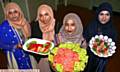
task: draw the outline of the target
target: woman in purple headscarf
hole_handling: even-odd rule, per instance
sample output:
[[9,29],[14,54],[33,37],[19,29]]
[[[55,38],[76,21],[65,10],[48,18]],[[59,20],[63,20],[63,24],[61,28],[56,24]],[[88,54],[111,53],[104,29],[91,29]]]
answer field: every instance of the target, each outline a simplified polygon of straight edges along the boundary
[[85,38],[84,40],[82,33],[83,35],[83,29],[82,22],[80,18],[77,14],[73,13],[69,13],[66,15],[65,16],[63,20],[63,24],[61,28],[59,33],[57,34],[59,35],[56,35],[54,43],[56,43],[56,45],[60,43],[70,42],[75,43],[81,44],[80,45],[81,47],[86,48],[87,47],[86,42]]

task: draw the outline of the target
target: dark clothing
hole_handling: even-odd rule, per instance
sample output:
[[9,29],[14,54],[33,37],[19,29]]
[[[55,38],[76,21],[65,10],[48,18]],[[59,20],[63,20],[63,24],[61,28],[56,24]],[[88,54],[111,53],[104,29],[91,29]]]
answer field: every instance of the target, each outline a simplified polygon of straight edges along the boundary
[[[42,39],[42,31],[40,30],[38,21],[34,21],[30,24],[31,26],[31,38],[38,38]],[[55,24],[55,33],[56,35],[59,31],[61,27],[61,25],[59,24]]]
[[[105,24],[101,24],[98,19],[98,15],[101,11],[105,10],[109,12],[111,17],[112,15],[111,16],[112,10],[111,5],[108,4],[108,3],[104,3],[100,5],[100,8],[99,6],[96,12],[97,16],[96,14],[96,19],[91,22],[84,31],[84,33],[83,33],[85,40],[86,38],[87,43],[89,43],[90,39],[96,35],[100,35],[101,34],[105,36],[105,35],[109,37],[110,39],[111,37],[113,41],[116,41],[117,39],[117,33],[112,23],[111,19]],[[85,70],[85,72],[104,72],[105,70],[106,65],[108,61],[108,58],[104,58],[100,57],[97,56],[92,53],[89,47],[88,48],[88,52],[89,58],[87,66]]]
[[[42,31],[40,30],[38,21],[35,22],[34,20],[30,25],[31,27],[31,37],[29,38],[38,38],[42,39]],[[48,57],[46,56],[40,56],[42,55],[32,53],[32,54],[35,58],[37,61],[38,63],[40,59],[44,57]]]
[[7,68],[8,63],[7,58],[5,54],[1,48],[0,50],[0,59],[1,57],[0,62],[0,69],[7,69],[8,67]]
[[31,27],[31,38],[38,38],[42,39],[42,31],[40,30],[38,21],[35,22],[34,20],[30,25]]
[[[31,37],[29,38],[38,38],[42,39],[42,32],[40,28],[39,29],[39,25],[38,21],[33,21],[33,23],[32,21],[30,25],[31,27]],[[33,54],[35,58],[37,61],[38,63],[40,59],[41,58],[46,58],[48,56],[42,56],[37,54]],[[57,34],[58,33],[60,28],[59,24],[55,24],[55,34]]]
[[[114,28],[112,24],[113,23],[111,23],[104,25],[101,24],[101,25],[97,22],[99,21],[93,21],[86,29],[84,33],[84,36],[88,44],[90,40],[90,39],[96,35],[100,35],[100,34],[108,36],[110,39],[111,37],[113,41],[116,41],[117,39],[117,33]],[[87,71],[85,72],[104,72],[105,70],[105,65],[107,64],[108,58],[101,58],[97,56],[94,55],[91,51],[89,47],[88,48],[88,54],[89,56],[88,65],[86,69]]]
[[109,3],[105,2],[103,3],[97,8],[96,12],[96,16],[98,16],[99,13],[104,10],[109,11],[110,15],[112,15],[112,7]]
[[108,37],[113,39],[113,41],[116,41],[117,39],[117,33],[114,27],[115,26],[113,26],[111,21],[106,24],[100,24],[99,21],[95,20],[89,24],[88,27],[83,31],[85,31],[84,34],[85,39],[86,37],[87,42],[89,42],[91,38],[95,36],[96,35],[100,35],[100,34],[108,36]]

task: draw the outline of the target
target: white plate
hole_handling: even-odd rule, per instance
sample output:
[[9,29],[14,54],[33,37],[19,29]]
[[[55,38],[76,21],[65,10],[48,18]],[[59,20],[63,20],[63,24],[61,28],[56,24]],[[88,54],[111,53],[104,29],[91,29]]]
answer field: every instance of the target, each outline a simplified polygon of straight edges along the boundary
[[[109,46],[109,48],[108,48],[108,54],[107,55],[104,55],[103,53],[97,54],[97,52],[93,50],[93,44],[96,38],[99,38],[100,39],[101,35],[97,35],[94,37],[91,38],[91,40],[89,41],[89,46],[91,51],[96,55],[100,57],[109,57],[109,56],[112,56],[115,53],[115,49],[116,49],[115,43],[114,44]],[[110,41],[110,42],[108,40],[110,40],[110,38],[107,37],[107,36],[103,36],[102,39],[105,37],[106,38],[107,37],[107,39],[104,39],[105,42],[109,42],[111,44],[114,42]],[[110,46],[112,46],[112,48],[110,48]],[[112,49],[112,51],[110,49]],[[111,40],[112,40],[112,39]]]
[[[43,55],[48,55],[54,46],[54,44],[53,43],[49,41],[36,38],[32,38],[28,40],[27,40],[23,46],[23,49],[26,51],[38,54]],[[38,52],[40,53],[37,52],[33,52],[35,51],[28,50],[27,45],[28,44],[32,42],[32,41],[36,41],[38,45],[39,44],[45,44],[46,42],[50,42],[52,46],[49,48],[49,52],[48,53],[44,53]]]

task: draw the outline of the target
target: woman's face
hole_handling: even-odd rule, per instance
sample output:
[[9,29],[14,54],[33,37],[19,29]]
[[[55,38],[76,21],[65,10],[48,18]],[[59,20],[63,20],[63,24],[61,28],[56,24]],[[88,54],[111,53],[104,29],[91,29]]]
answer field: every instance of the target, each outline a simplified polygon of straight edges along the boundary
[[110,19],[110,13],[107,11],[101,11],[99,14],[98,18],[99,20],[102,24],[106,24]]
[[18,11],[14,9],[10,9],[8,12],[8,16],[9,20],[14,21],[18,21],[20,18],[20,12],[18,12]]
[[41,10],[40,13],[39,17],[40,15],[40,21],[45,24],[49,23],[49,22],[51,18],[51,17],[47,11],[45,10]]
[[74,33],[76,28],[75,23],[73,20],[70,19],[66,21],[65,24],[65,31],[69,34],[70,34]]

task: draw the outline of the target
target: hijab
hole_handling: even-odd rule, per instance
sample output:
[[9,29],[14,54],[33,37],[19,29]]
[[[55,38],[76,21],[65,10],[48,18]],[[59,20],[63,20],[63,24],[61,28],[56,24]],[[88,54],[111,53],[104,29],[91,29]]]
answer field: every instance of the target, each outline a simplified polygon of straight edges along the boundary
[[[55,30],[54,32],[55,21],[52,8],[49,6],[45,4],[42,5],[40,5],[39,9],[38,7],[37,18],[36,19],[39,23],[39,27],[41,30],[43,34],[42,38],[43,36],[43,39],[51,41],[54,39]],[[44,23],[40,21],[40,16],[39,15],[42,10],[44,10],[50,15],[51,19],[47,24],[44,24]]]
[[[69,13],[64,17],[64,19],[63,19],[63,25],[60,30],[61,35],[62,36],[60,40],[61,40],[61,42],[73,42],[73,43],[79,43],[79,44],[82,44],[84,40],[85,41],[82,35],[83,32],[83,26],[82,26],[82,23],[80,17],[78,15],[74,13]],[[65,22],[70,19],[70,20],[73,20],[75,22],[75,27],[76,27],[75,32],[71,34],[69,34],[65,31]],[[85,43],[87,43],[85,42]],[[86,44],[85,45],[86,45]]]
[[[10,3],[8,3],[5,7],[5,19],[6,19],[10,22],[11,26],[12,26],[16,29],[21,29],[25,38],[29,37],[31,34],[30,35],[31,31],[30,33],[30,27],[28,22],[27,22],[21,9],[16,3],[12,2]],[[9,11],[12,9],[13,9],[19,12],[20,14],[20,19],[18,21],[14,21],[10,20],[8,16],[9,15]]]
[[[105,2],[101,4],[100,5],[97,9],[96,12],[96,17],[89,25],[86,30],[84,34],[84,36],[86,39],[88,43],[91,38],[92,37],[96,35],[101,35],[99,34],[106,35],[111,38],[115,41],[117,37],[116,36],[117,32],[116,34],[116,30],[115,30],[111,19],[112,15],[112,7],[109,3]],[[99,21],[98,16],[101,11],[108,11],[110,14],[110,20],[105,24],[103,24]]]

